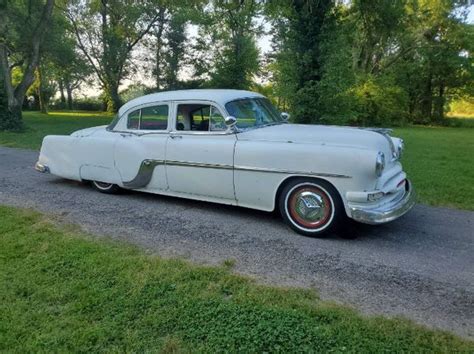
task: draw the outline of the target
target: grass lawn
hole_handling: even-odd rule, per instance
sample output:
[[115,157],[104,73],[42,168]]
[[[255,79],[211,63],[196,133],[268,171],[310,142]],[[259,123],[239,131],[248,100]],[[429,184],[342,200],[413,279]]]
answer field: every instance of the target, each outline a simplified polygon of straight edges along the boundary
[[393,135],[402,137],[405,142],[405,154],[402,159],[402,164],[417,190],[419,202],[432,205],[439,205],[474,210],[474,128],[419,127],[396,128]]
[[36,112],[24,112],[23,116],[26,127],[26,131],[21,133],[4,132],[0,132],[0,145],[12,147],[35,149],[39,150],[43,137],[47,135],[58,135],[69,134],[79,129],[96,126],[109,124],[112,120],[113,116],[107,113],[91,112],[51,112],[47,115]]
[[103,351],[126,352],[197,352],[325,351],[374,352],[474,352],[474,344],[444,332],[430,330],[403,319],[388,319],[381,317],[364,317],[347,308],[321,301],[313,291],[297,289],[279,289],[258,285],[248,279],[234,275],[225,267],[208,267],[196,266],[180,260],[166,260],[143,253],[134,247],[110,241],[96,240],[89,236],[80,234],[71,227],[56,226],[46,220],[45,216],[33,212],[4,207],[0,207],[0,352],[91,352]]
[[[403,161],[404,167],[414,183],[418,193],[420,202],[432,205],[447,206],[474,210],[474,119],[466,119],[448,118],[456,124],[463,127],[411,127],[395,129],[394,134],[404,138],[406,145],[406,151]],[[70,112],[53,112],[48,115],[43,115],[36,112],[25,112],[24,117],[27,128],[25,133],[10,133],[0,132],[0,145],[26,148],[39,149],[43,136],[50,134],[68,134],[76,130],[87,127],[107,124],[112,120],[112,116],[100,113]]]

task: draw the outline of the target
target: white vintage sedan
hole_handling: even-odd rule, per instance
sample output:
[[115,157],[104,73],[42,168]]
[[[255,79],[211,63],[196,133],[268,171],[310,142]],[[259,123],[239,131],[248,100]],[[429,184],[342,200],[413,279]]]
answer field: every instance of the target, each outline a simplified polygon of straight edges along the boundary
[[279,112],[264,96],[254,92],[234,90],[185,90],[151,94],[133,100],[123,105],[110,125],[80,130],[68,136],[48,136],[44,138],[36,170],[69,179],[90,182],[99,192],[112,193],[127,189],[239,206],[267,211],[279,210],[285,222],[296,232],[310,236],[318,236],[335,230],[348,218],[364,223],[377,224],[388,222],[400,217],[412,208],[415,202],[415,193],[399,161],[403,148],[402,139],[390,137],[387,130],[311,125],[288,124],[288,114]]

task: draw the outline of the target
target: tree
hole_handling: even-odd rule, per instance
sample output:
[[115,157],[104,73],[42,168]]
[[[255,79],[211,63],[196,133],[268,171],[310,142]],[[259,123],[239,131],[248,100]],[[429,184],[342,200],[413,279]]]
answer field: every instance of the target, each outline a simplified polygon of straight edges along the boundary
[[166,34],[167,44],[168,49],[163,57],[166,64],[164,71],[164,81],[166,89],[177,89],[179,85],[178,80],[178,74],[184,58],[186,38],[185,27],[187,21],[184,12],[177,11],[171,14],[171,18],[169,22],[169,29]]
[[196,3],[192,6],[179,6],[169,9],[162,9],[160,16],[160,20],[151,31],[151,38],[147,41],[146,45],[151,52],[154,53],[154,58],[150,60],[153,67],[152,74],[154,78],[156,91],[165,89],[170,90],[180,88],[181,84],[178,79],[178,75],[185,62],[185,47],[187,43],[186,32],[186,25],[190,18],[192,18],[191,12],[198,8],[200,4]]
[[[20,1],[12,2],[5,0],[0,0],[0,81],[1,85],[0,90],[0,96],[6,97],[7,105],[7,111],[0,111],[0,130],[17,130],[22,128],[22,114],[21,110],[26,92],[34,80],[40,56],[40,50],[53,12],[54,0],[38,1],[30,1],[27,5]],[[12,82],[12,69],[22,67],[22,79],[15,87]]]
[[442,121],[449,99],[453,94],[458,95],[472,85],[473,74],[472,53],[474,40],[472,26],[463,22],[458,2],[449,0],[357,0],[332,4],[328,1],[292,1],[274,0],[267,3],[267,12],[275,27],[274,51],[270,56],[272,75],[275,82],[275,90],[279,101],[288,102],[296,121],[369,125],[397,124],[409,119],[413,121],[429,123]]
[[285,88],[284,92],[292,91],[288,97],[294,120],[298,122],[314,122],[319,120],[321,116],[318,105],[319,97],[317,86],[322,78],[322,57],[320,48],[322,40],[323,28],[331,18],[329,14],[333,7],[333,0],[296,0],[289,2],[276,0],[268,3],[267,11],[276,29],[275,50],[276,63],[274,66],[277,71],[278,86]]
[[200,37],[194,51],[201,54],[194,58],[195,70],[195,77],[210,77],[210,86],[220,88],[248,89],[252,84],[254,76],[259,71],[259,52],[256,45],[256,36],[261,32],[261,28],[255,24],[255,18],[260,12],[260,2],[256,0],[234,0],[228,1],[216,0],[211,3],[209,10],[203,14],[200,25]]
[[69,5],[65,11],[66,15],[70,21],[72,29],[76,36],[79,48],[90,63],[105,93],[108,111],[117,111],[122,103],[119,93],[119,87],[122,81],[131,72],[131,52],[142,39],[162,17],[162,3],[155,1],[126,2],[117,0],[96,0],[91,2],[76,1]]

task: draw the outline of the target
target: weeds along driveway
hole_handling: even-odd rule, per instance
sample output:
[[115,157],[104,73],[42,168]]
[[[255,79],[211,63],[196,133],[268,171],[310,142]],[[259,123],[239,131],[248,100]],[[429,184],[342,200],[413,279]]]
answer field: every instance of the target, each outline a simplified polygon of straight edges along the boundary
[[335,236],[324,239],[313,239],[300,236],[289,230],[277,215],[240,208],[133,192],[117,196],[99,194],[86,185],[36,173],[33,168],[39,152],[0,147],[0,204],[32,208],[56,215],[62,220],[80,225],[85,230],[97,235],[105,235],[139,245],[150,252],[155,252],[165,256],[181,256],[197,262],[216,264],[229,259],[235,260],[235,270],[274,284],[312,287],[318,290],[323,298],[355,306],[368,314],[402,315],[429,326],[449,330],[466,337],[474,338],[474,212],[418,205],[406,216],[390,224],[377,227],[361,226],[352,231],[360,236],[354,240],[345,240]]

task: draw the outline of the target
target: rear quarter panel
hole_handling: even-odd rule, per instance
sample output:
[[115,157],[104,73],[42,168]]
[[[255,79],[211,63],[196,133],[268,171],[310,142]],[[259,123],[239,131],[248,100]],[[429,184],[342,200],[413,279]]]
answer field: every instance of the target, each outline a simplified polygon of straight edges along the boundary
[[95,180],[114,183],[120,183],[120,177],[114,166],[114,149],[115,135],[111,133],[100,134],[81,137],[73,136],[46,136],[43,141],[40,153],[39,162],[48,166],[52,174],[68,179],[79,180]]

